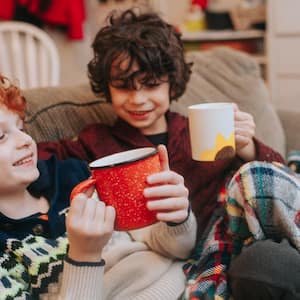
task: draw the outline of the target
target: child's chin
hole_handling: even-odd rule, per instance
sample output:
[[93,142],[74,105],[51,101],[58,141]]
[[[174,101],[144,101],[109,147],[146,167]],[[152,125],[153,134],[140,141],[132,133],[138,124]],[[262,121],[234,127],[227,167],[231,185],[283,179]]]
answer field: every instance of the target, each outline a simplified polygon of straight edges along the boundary
[[40,173],[37,167],[34,173],[35,173],[35,179],[33,180],[37,180],[39,178],[40,174]]
[[27,178],[29,182],[29,184],[33,183],[35,181],[39,178],[40,174],[38,169],[36,168],[32,170],[27,172]]

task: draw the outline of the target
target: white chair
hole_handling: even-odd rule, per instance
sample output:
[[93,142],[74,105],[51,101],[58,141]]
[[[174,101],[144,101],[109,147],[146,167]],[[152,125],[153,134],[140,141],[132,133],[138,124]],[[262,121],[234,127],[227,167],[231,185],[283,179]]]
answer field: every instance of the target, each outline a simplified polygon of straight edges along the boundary
[[18,80],[18,84],[22,89],[49,86],[54,86],[59,84],[60,72],[60,64],[58,51],[54,42],[46,32],[35,26],[24,22],[14,21],[2,21],[0,24],[0,73],[14,80]]

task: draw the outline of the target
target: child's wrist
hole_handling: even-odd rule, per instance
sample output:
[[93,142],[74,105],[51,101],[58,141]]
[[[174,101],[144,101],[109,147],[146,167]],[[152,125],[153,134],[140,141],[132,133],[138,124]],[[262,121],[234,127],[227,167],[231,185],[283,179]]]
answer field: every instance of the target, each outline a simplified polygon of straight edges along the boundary
[[183,221],[176,223],[178,222],[167,222],[165,223],[169,226],[177,226],[182,224],[186,222],[189,218],[191,211],[191,205],[189,204],[187,211],[187,216]]
[[98,251],[94,253],[88,253],[79,251],[75,251],[70,248],[68,252],[68,256],[71,260],[79,262],[92,262],[92,263],[101,261],[102,257],[102,251]]
[[66,258],[65,256],[65,261],[70,264],[76,266],[104,266],[105,264],[104,258],[103,260],[102,258],[98,261],[85,261],[81,259],[82,260],[75,260],[72,258],[67,254]]
[[241,149],[241,150],[237,152],[237,155],[246,162],[252,161],[255,160],[256,153],[256,149],[255,144],[252,138],[252,141],[247,145]]

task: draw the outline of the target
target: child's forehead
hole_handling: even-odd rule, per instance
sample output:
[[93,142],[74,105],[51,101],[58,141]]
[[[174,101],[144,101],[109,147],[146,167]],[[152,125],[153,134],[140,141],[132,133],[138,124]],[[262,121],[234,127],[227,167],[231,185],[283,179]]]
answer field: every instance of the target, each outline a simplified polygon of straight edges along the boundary
[[110,82],[118,82],[117,85],[123,82],[127,82],[127,87],[136,85],[135,81],[144,84],[149,82],[153,83],[153,81],[168,81],[168,76],[167,71],[164,75],[159,68],[157,71],[150,63],[146,63],[140,62],[138,58],[127,53],[122,53],[114,59],[111,65],[110,75]]
[[136,72],[140,67],[136,59],[134,59],[128,55],[126,54],[121,54],[112,62],[111,73],[112,75],[116,75],[117,74],[121,71],[126,71],[126,72],[130,71],[130,73]]

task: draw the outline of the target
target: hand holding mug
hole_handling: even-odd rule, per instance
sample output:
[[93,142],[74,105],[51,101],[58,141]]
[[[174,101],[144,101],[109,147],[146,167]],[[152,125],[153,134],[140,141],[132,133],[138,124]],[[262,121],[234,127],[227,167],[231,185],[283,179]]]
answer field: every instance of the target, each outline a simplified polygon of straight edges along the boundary
[[255,132],[255,123],[252,115],[248,113],[240,111],[237,105],[235,103],[233,104],[234,110],[234,119],[235,133],[236,149],[237,155],[246,161],[254,160],[255,156],[255,145],[253,139]]
[[157,219],[161,221],[168,222],[181,223],[187,218],[188,214],[189,201],[188,198],[188,190],[185,186],[183,177],[175,172],[170,171],[169,167],[167,150],[165,146],[161,145],[158,147],[160,162],[162,168],[161,172],[150,175],[147,178],[147,183],[150,185],[144,189],[144,195],[147,199],[147,208],[152,211],[156,212]]
[[107,206],[101,201],[99,201],[87,196],[88,193],[90,197],[94,188],[89,188],[86,192],[87,194],[82,193],[75,196],[71,204],[66,220],[66,224],[69,242],[70,245],[68,254],[70,258],[76,261],[97,262],[101,260],[101,256],[102,250],[109,240],[113,232],[115,217],[115,211],[113,207]]
[[150,147],[145,147],[116,153],[99,159],[89,164],[92,176],[88,179],[82,182],[74,188],[71,194],[71,201],[79,193],[91,186],[95,186],[98,196],[106,205],[114,207],[116,211],[115,230],[129,230],[141,228],[153,224],[159,220],[156,217],[156,213],[147,208],[147,200],[143,194],[144,190],[147,185],[147,177],[151,174],[161,172],[161,165],[157,149]]

